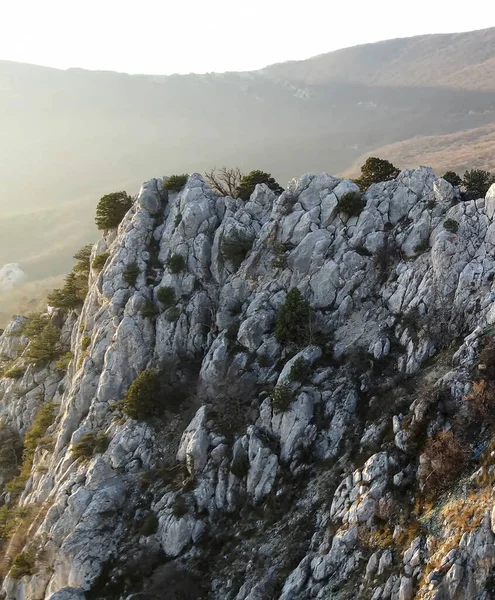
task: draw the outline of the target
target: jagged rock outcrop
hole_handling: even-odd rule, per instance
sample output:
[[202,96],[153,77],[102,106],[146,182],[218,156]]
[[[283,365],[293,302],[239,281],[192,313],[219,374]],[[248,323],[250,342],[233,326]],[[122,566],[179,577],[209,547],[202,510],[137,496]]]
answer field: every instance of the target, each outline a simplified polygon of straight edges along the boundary
[[[469,447],[472,478],[461,481],[451,497],[437,496],[432,515],[420,505],[430,470],[424,443],[468,413],[465,398],[473,391],[473,371],[495,314],[495,185],[484,199],[463,201],[453,187],[426,167],[402,172],[396,180],[370,186],[360,216],[348,217],[338,209],[343,194],[358,191],[352,182],[321,174],[294,179],[280,196],[259,184],[248,202],[215,196],[198,174],[191,175],[181,192],[167,194],[160,179],[145,183],[122,223],[94,246],[92,256],[109,253],[101,273],[92,267],[85,306],[64,316],[52,310],[49,318],[60,330],[62,349],[73,352],[65,374],[54,361],[0,379],[0,417],[4,426],[23,437],[46,402],[54,402],[55,417],[33,455],[31,473],[16,501],[29,514],[28,533],[17,547],[31,562],[23,573],[8,572],[2,587],[8,600],[61,600],[150,598],[186,569],[188,597],[243,600],[327,598],[388,600],[490,598],[495,560],[492,488],[479,482],[491,477],[491,454]],[[119,404],[135,377],[149,368],[161,373],[163,416],[138,421],[125,417]],[[304,343],[290,344],[274,333],[277,319],[289,291],[296,287],[312,309]],[[0,353],[11,366],[25,366],[30,340],[23,336],[21,318],[16,318],[0,337]],[[482,499],[466,524],[453,523],[448,503],[466,497]],[[102,433],[107,443],[79,457],[75,448]],[[490,434],[488,420],[477,429],[472,420],[468,422],[486,451]],[[176,572],[163,574],[159,566],[168,560]],[[133,284],[127,273],[137,267],[138,273]],[[4,502],[13,503],[12,493],[3,494]]]

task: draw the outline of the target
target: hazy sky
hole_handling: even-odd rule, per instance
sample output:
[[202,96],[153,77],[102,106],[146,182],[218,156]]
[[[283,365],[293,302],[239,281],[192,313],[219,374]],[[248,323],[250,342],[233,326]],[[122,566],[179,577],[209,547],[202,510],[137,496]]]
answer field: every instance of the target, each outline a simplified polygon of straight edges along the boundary
[[79,0],[3,0],[0,25],[0,59],[20,61],[62,68],[77,67],[138,73],[155,73],[159,74],[256,69],[275,62],[305,58],[339,48],[378,40],[419,34],[463,31],[495,26],[495,11],[490,0],[428,0],[374,0],[243,0]]

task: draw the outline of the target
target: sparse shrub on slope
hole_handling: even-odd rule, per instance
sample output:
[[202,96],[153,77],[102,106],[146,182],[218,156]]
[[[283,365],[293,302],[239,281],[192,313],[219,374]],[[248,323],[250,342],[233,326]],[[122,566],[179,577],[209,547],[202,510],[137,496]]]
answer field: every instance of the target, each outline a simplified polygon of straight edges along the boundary
[[234,320],[236,321],[231,322],[226,329],[225,334],[225,338],[229,340],[230,341],[236,341],[237,339],[238,332],[240,327],[240,324],[238,320]]
[[459,440],[450,429],[449,431],[443,431],[428,439],[423,452],[424,468],[420,482],[422,488],[426,491],[438,491],[449,487],[457,478],[465,466],[469,452],[467,448],[464,448]]
[[60,331],[56,326],[49,322],[45,326],[39,333],[32,338],[28,347],[26,357],[29,363],[41,366],[50,362],[61,355],[62,349],[60,341]]
[[239,453],[239,455],[233,460],[231,465],[230,470],[233,475],[239,479],[241,479],[247,475],[249,471],[249,460],[247,454],[243,453]]
[[4,372],[2,376],[6,378],[19,379],[23,377],[26,371],[26,368],[22,366],[16,366],[8,369]]
[[240,183],[237,189],[237,197],[245,201],[249,200],[257,184],[265,184],[273,191],[277,194],[282,194],[283,189],[270,174],[259,170],[252,170],[249,174],[242,176]]
[[35,558],[30,554],[25,552],[21,552],[15,556],[11,569],[9,572],[10,577],[17,580],[25,576],[33,575],[37,570],[35,564]]
[[310,340],[312,313],[310,305],[302,296],[300,292],[297,288],[293,288],[288,292],[284,302],[277,315],[276,321],[275,334],[277,341],[282,344],[293,343],[297,345],[306,345]]
[[445,180],[451,184],[452,186],[457,187],[461,186],[463,182],[461,178],[458,174],[453,171],[448,171],[441,177]]
[[15,494],[22,492],[26,483],[30,476],[35,452],[38,447],[43,441],[46,431],[53,422],[55,417],[55,405],[49,402],[42,405],[38,410],[34,419],[33,423],[26,433],[24,441],[24,448],[22,456],[22,464],[20,468],[20,473],[5,486],[6,491]]
[[132,205],[132,199],[125,191],[121,191],[104,195],[100,200],[97,207],[95,221],[99,230],[108,230],[118,227],[118,226]]
[[101,271],[110,255],[108,251],[103,253],[95,256],[95,257],[92,263],[92,268],[96,270],[97,271]]
[[355,216],[359,216],[364,208],[365,202],[357,192],[350,191],[342,195],[338,202],[338,207],[339,211],[344,213],[351,217]]
[[291,367],[289,374],[289,380],[304,383],[310,379],[312,372],[312,367],[310,363],[301,356],[296,360]]
[[187,182],[188,178],[188,174],[179,175],[175,174],[168,177],[163,184],[165,189],[169,191],[177,192],[181,190]]
[[129,388],[125,396],[123,404],[123,411],[128,417],[138,420],[144,420],[151,417],[160,415],[163,411],[163,400],[158,371],[154,369],[150,369],[142,372],[138,375]]
[[76,458],[90,459],[94,454],[103,453],[108,447],[109,441],[107,436],[102,430],[96,434],[92,432],[88,432],[81,437],[79,441],[74,444],[71,448],[71,454]]
[[177,253],[173,253],[168,257],[166,261],[166,265],[169,270],[172,274],[177,274],[181,272],[185,269],[185,260],[183,256]]
[[21,335],[31,340],[42,332],[45,327],[49,322],[50,319],[48,314],[43,313],[36,314],[30,315],[27,319],[22,325],[18,332],[20,336]]
[[401,171],[391,163],[389,161],[375,157],[369,157],[365,162],[361,168],[361,176],[354,181],[364,193],[372,184],[391,180],[396,178]]
[[18,465],[21,461],[23,448],[23,444],[18,434],[4,424],[0,424],[0,470],[4,479],[9,480],[17,474],[18,470]]
[[227,235],[223,235],[220,246],[220,251],[224,260],[231,262],[237,270],[242,263],[251,249],[253,244],[253,239],[246,233],[242,231],[232,231]]
[[273,409],[277,412],[285,412],[289,409],[290,405],[294,400],[294,397],[290,388],[290,386],[287,382],[283,382],[275,387],[272,393],[272,403]]
[[141,526],[139,531],[140,535],[147,537],[156,533],[158,529],[159,521],[157,515],[152,511],[144,520]]
[[68,351],[58,360],[55,366],[56,370],[59,371],[63,372],[67,371],[69,364],[73,357],[73,353],[70,351]]
[[53,290],[48,296],[47,301],[50,306],[67,310],[76,308],[82,305],[88,291],[88,279],[90,268],[91,245],[86,245],[73,256],[77,262],[72,271],[66,277],[62,288]]
[[173,288],[169,286],[163,286],[158,288],[157,293],[157,300],[167,308],[172,307],[176,302],[176,297],[175,292]]
[[452,233],[457,233],[457,232],[459,228],[459,223],[456,221],[452,219],[448,219],[444,222],[443,226],[446,230]]
[[137,278],[141,272],[137,263],[133,262],[127,265],[124,270],[122,276],[125,282],[130,286],[134,286],[136,282]]

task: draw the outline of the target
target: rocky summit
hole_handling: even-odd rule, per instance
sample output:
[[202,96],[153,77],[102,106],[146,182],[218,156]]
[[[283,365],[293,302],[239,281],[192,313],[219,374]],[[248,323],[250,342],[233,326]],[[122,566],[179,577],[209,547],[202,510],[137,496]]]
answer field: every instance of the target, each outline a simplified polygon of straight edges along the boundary
[[344,210],[344,199],[359,198],[356,184],[324,174],[308,174],[290,182],[281,196],[259,184],[248,201],[216,196],[198,173],[191,175],[180,192],[167,192],[160,178],[145,183],[117,230],[109,230],[91,251],[88,295],[81,310],[53,309],[30,319],[15,317],[0,337],[1,378],[0,383],[0,461],[3,598],[10,600],[137,600],[141,599],[288,600],[324,599],[403,600],[487,600],[495,597],[495,443],[495,184],[482,199],[471,200],[423,166],[369,187],[358,210]]

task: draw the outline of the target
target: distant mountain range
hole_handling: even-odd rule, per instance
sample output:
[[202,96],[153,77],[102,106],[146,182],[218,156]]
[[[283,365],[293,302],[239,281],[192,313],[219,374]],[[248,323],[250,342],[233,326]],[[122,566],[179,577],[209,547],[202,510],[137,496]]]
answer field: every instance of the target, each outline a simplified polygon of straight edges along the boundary
[[244,170],[259,168],[269,171],[283,184],[294,174],[308,171],[338,173],[355,172],[361,160],[372,153],[391,159],[401,168],[427,163],[441,170],[481,166],[495,170],[495,28],[467,33],[421,36],[358,46],[300,61],[277,64],[255,72],[197,75],[149,76],[70,69],[66,71],[0,60],[0,127],[3,143],[0,148],[0,264],[18,261],[32,280],[57,275],[68,269],[72,252],[96,236],[92,223],[95,205],[101,194],[121,188],[135,193],[141,181],[154,175],[199,171],[215,166],[239,166]]

